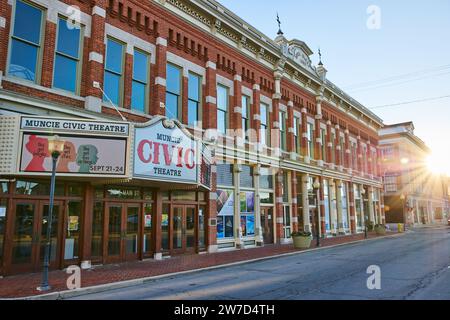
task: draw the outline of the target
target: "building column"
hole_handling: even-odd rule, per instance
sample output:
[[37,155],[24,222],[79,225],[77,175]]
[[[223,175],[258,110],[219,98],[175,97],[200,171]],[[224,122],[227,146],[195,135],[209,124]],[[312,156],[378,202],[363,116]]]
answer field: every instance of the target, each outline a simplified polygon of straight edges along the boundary
[[281,155],[280,132],[280,124],[281,118],[280,120],[279,113],[280,109],[279,108],[280,98],[282,98],[275,94],[273,97],[272,102],[272,108],[270,118],[270,124],[269,126],[271,130],[270,135],[271,143],[271,147],[273,150],[271,155],[276,157],[280,157]]
[[207,233],[206,238],[206,244],[208,253],[213,253],[218,251],[217,238],[217,166],[214,161],[211,167],[211,190],[207,199],[207,215],[205,220]]
[[374,193],[373,187],[369,187],[368,189],[369,195],[368,193],[369,209],[369,221],[375,223],[375,215],[373,203],[374,198],[373,197],[373,191]]
[[57,40],[56,38],[58,18],[56,16],[56,21],[51,21],[47,19],[45,22],[45,34],[43,43],[42,60],[41,81],[41,85],[48,88],[52,88],[54,64],[55,48]]
[[84,213],[81,218],[82,226],[82,242],[80,243],[81,247],[81,269],[91,269],[91,259],[92,227],[92,221],[94,202],[94,189],[90,183],[85,184],[84,201]]
[[86,68],[85,109],[101,113],[102,111],[102,105],[103,95],[100,89],[94,87],[92,83],[98,82],[103,89],[104,87],[104,65],[106,58],[105,41],[106,1],[107,0],[96,0],[92,10],[91,31],[91,36],[89,40],[88,51],[89,49],[88,60],[86,64],[85,62]]
[[[153,99],[154,99],[150,112],[151,115],[166,115],[165,104],[166,106],[166,88],[167,66],[167,37],[159,36],[156,40],[156,63],[154,67],[155,77],[155,82],[153,86]],[[208,72],[207,75],[208,78]]]
[[298,222],[298,217],[297,212],[298,212],[297,191],[297,185],[298,181],[297,180],[297,176],[295,171],[291,171],[291,205],[293,232],[297,232],[299,231]]
[[324,156],[322,150],[321,128],[322,113],[321,108],[322,98],[323,97],[320,96],[316,97],[316,104],[317,112],[315,116],[315,154],[318,166],[323,166],[324,158]]
[[304,230],[306,232],[310,232],[312,231],[311,227],[309,209],[308,187],[309,174],[303,174],[302,177],[301,185],[302,191],[302,197],[303,209],[302,207]]
[[337,225],[337,200],[336,185],[335,180],[330,180],[330,193],[329,195],[331,200],[330,213],[330,220],[331,232],[334,236],[338,234]]
[[342,186],[342,181],[337,179],[336,184],[336,191],[337,211],[337,216],[338,230],[338,234],[345,234],[345,231],[343,223],[343,219],[342,200],[342,196],[341,192]]
[[320,206],[320,220],[319,218],[320,224],[320,228],[321,226],[320,233],[320,237],[326,234],[325,212],[325,208],[324,189],[324,181],[323,177],[319,177],[320,186],[319,193],[318,205]]
[[240,219],[240,174],[242,171],[242,164],[238,159],[233,167],[234,192],[235,194],[234,200],[235,198],[234,205],[234,213],[235,229],[234,233],[235,239],[235,245],[237,249],[244,249],[245,247],[242,234],[243,231],[241,226]]
[[260,86],[256,84],[253,87],[253,103],[251,109],[252,109],[251,116],[252,114],[251,122],[252,132],[252,136],[250,137],[250,141],[253,147],[253,152],[259,152],[262,146],[260,145],[261,141],[260,130],[261,126],[260,107]]
[[363,167],[363,156],[362,154],[363,150],[362,145],[362,141],[360,136],[358,136],[357,139],[357,166],[356,170],[358,171],[360,176],[364,176]]
[[308,153],[308,143],[307,124],[308,124],[307,119],[307,111],[306,107],[302,107],[301,112],[301,154],[304,158],[304,163],[309,163],[310,159]]
[[422,224],[422,223],[419,210],[420,210],[419,207],[419,202],[420,201],[416,200],[416,210],[417,220],[419,225]]
[[350,223],[351,233],[354,234],[356,233],[356,219],[355,202],[354,187],[352,182],[351,181],[348,185],[349,191],[349,201],[350,219]]
[[261,223],[261,211],[260,186],[260,182],[261,166],[259,163],[254,169],[254,175],[255,197],[255,202],[254,206],[255,214],[255,227],[256,245],[259,246],[264,246],[263,231]]
[[275,189],[276,203],[275,207],[276,213],[276,235],[277,243],[281,243],[284,238],[283,225],[284,227],[284,221],[283,214],[284,216],[283,207],[283,184],[282,186],[283,178],[283,171],[281,170],[280,169],[276,175],[276,182]]
[[[155,226],[154,247],[154,260],[162,260],[162,224],[163,204],[162,198],[162,194],[160,190],[159,190],[154,193],[155,197],[154,202],[154,209],[152,218]],[[168,211],[166,214],[169,214],[169,218],[171,217]]]

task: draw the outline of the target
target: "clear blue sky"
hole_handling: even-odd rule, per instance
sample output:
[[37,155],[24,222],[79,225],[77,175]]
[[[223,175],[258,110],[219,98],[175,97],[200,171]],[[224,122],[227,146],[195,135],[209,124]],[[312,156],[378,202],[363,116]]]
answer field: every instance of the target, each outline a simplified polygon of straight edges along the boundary
[[[287,39],[296,38],[306,42],[315,53],[312,59],[315,65],[318,61],[317,48],[321,48],[324,65],[328,70],[328,78],[368,108],[383,105],[448,95],[450,95],[450,68],[430,71],[431,68],[450,65],[450,0],[419,1],[415,0],[341,0],[337,1],[325,0],[280,0],[276,1],[262,0],[218,0],[225,6],[266,35],[274,38],[278,29],[276,21],[276,12],[278,12],[282,23],[282,29]],[[450,174],[450,142],[450,98],[373,110],[387,124],[409,121],[414,121],[417,135],[429,145],[436,155],[444,157]],[[354,85],[425,70],[429,73],[413,77],[406,77],[396,81],[397,85],[388,87],[392,82],[378,82],[378,88],[370,87],[349,89]],[[366,9],[371,5],[377,5],[381,10],[381,30],[369,30],[366,24],[369,16]]]

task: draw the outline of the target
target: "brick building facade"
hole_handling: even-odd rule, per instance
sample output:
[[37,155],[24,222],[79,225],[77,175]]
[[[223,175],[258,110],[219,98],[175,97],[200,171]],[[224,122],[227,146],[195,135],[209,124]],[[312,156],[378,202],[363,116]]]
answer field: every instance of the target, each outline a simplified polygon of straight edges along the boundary
[[[161,257],[189,252],[212,252],[231,248],[240,249],[274,243],[288,243],[292,232],[302,229],[326,237],[363,232],[365,222],[385,223],[378,143],[382,120],[356,101],[327,79],[324,65],[313,66],[310,59],[313,51],[301,40],[287,40],[281,31],[273,41],[215,1],[160,0],[156,1],[81,0],[77,1],[21,0],[0,0],[0,114],[7,116],[21,114],[112,122],[121,120],[121,114],[129,123],[146,123],[158,115],[174,119],[212,150],[214,155],[210,191],[198,186],[138,179],[58,178],[61,190],[56,199],[60,210],[55,228],[53,266],[59,268],[76,263],[88,267],[92,264]],[[49,179],[11,172],[1,175],[0,206],[0,267],[3,275],[40,269],[42,234]]]

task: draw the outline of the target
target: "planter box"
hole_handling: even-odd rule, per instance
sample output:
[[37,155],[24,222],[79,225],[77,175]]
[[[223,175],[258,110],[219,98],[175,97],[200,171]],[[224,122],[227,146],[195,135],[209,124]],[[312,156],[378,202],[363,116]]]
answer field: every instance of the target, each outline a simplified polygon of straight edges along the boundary
[[386,235],[386,228],[384,227],[375,227],[375,231],[377,235]]
[[312,239],[309,235],[308,237],[302,236],[293,236],[292,239],[293,237],[294,248],[301,249],[306,249],[310,247],[312,240]]

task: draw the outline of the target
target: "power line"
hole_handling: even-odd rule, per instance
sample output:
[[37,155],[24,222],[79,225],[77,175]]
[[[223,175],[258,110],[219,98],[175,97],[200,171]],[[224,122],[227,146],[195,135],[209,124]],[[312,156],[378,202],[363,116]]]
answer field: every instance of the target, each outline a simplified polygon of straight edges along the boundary
[[445,75],[450,74],[450,70],[449,72],[440,73],[417,78],[398,82],[390,83],[384,85],[372,86],[364,88],[353,89],[349,90],[348,91],[352,93],[359,92],[363,92],[369,90],[374,90],[376,89],[388,87],[400,85],[407,83],[418,81],[420,80],[432,78]]
[[417,100],[404,102],[392,104],[378,106],[370,108],[369,108],[370,110],[377,109],[385,108],[390,107],[406,105],[416,103],[429,101],[438,100],[446,98],[450,98],[450,95],[445,95],[447,96],[442,96],[438,97],[428,98]]
[[343,89],[347,90],[356,89],[354,88],[364,87],[372,85],[376,85],[383,82],[390,82],[398,80],[402,80],[404,78],[408,78],[413,77],[418,75],[422,75],[425,73],[436,72],[444,70],[450,68],[450,65],[445,65],[441,66],[435,67],[419,70],[421,71],[417,71],[390,77],[359,83],[347,86],[346,85]]

